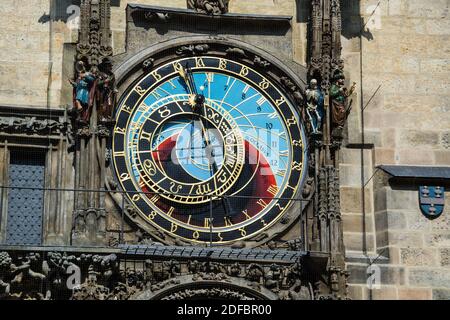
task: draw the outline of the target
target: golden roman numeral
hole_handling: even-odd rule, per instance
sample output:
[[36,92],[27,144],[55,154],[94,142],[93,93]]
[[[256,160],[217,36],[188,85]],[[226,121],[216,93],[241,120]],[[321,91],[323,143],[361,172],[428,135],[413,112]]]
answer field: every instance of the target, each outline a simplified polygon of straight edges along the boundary
[[284,177],[286,174],[286,170],[279,169],[276,174],[277,176]]
[[153,204],[157,204],[155,203],[158,202],[160,198],[160,196],[158,195],[153,195],[153,196],[150,200]]
[[271,119],[275,119],[279,117],[278,116],[277,112],[275,112],[271,113],[268,117]]
[[204,227],[207,228],[213,227],[212,226],[212,220],[214,219],[210,218],[205,218],[204,221]]
[[284,150],[286,151],[280,151],[279,154],[281,157],[288,157],[289,153],[288,150]]
[[279,189],[278,188],[276,185],[271,185],[267,190],[268,192],[274,196],[277,194]]
[[170,207],[170,208],[167,213],[168,216],[171,217],[175,209],[173,208],[175,207]]
[[226,227],[229,227],[233,225],[233,223],[232,223],[230,218],[228,217],[224,217],[224,219]]
[[251,219],[251,216],[248,215],[248,210],[247,209],[241,212],[245,215],[246,219],[247,220]]
[[177,87],[173,82],[173,80],[169,80],[168,83],[171,85],[172,89],[176,89]]
[[143,139],[150,140],[151,138],[151,134],[144,131],[142,131],[141,134],[141,139]]
[[266,102],[266,99],[263,97],[261,97],[257,102],[258,105],[261,106]]
[[154,91],[150,94],[153,96],[157,99],[160,99],[162,97],[161,94],[160,94],[156,91]]
[[263,199],[259,199],[257,202],[257,204],[261,206],[263,209],[267,207],[268,205]]

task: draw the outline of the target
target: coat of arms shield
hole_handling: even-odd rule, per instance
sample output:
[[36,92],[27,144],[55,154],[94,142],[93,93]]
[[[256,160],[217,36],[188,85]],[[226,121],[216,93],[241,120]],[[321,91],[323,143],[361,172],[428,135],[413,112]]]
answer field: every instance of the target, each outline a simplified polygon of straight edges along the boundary
[[444,187],[438,186],[419,186],[419,201],[421,210],[424,215],[429,218],[432,219],[439,217],[442,213],[444,209],[445,199],[445,192]]

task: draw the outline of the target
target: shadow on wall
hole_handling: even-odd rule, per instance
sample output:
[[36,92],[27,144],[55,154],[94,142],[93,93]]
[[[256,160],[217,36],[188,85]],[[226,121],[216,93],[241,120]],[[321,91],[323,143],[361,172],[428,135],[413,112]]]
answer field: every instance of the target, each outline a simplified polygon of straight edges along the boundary
[[[52,0],[51,5],[51,13],[45,13],[39,18],[38,22],[44,24],[51,20],[55,22],[56,21],[61,21],[65,23],[70,22],[70,21],[79,17],[81,0]],[[111,7],[120,7],[121,0],[111,0]]]
[[361,15],[361,11],[360,0],[346,0],[341,2],[342,28],[342,34],[346,39],[350,39],[361,36],[365,38],[370,41],[374,39],[373,35],[369,29],[365,26],[366,22]]
[[[373,35],[367,27],[364,27],[365,22],[363,17],[361,15],[361,6],[360,4],[361,0],[341,0],[342,32],[342,36],[346,38],[346,39],[350,39],[361,36],[369,40],[369,41],[373,40]],[[296,0],[296,23],[310,23],[311,0]],[[310,30],[312,28],[307,28]]]

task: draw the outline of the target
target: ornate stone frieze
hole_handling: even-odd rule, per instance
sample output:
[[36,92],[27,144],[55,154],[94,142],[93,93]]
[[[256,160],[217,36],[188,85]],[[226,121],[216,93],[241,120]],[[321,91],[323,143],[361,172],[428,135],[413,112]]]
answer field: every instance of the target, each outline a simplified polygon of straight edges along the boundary
[[61,133],[65,133],[68,131],[69,123],[65,121],[48,119],[40,119],[36,117],[18,117],[14,116],[10,117],[6,117],[2,116],[4,117],[0,117],[0,132],[3,132],[13,134],[23,134],[46,135],[56,135]]
[[[313,299],[312,282],[313,276],[305,273],[302,260],[289,265],[247,263],[226,263],[214,261],[146,259],[136,264],[144,268],[130,268],[129,263],[126,267],[120,262],[127,257],[121,258],[115,254],[106,255],[86,254],[68,254],[59,252],[37,253],[16,253],[0,252],[0,299],[45,299],[49,300],[60,299],[87,300],[127,300],[148,289],[152,292],[159,292],[160,298],[169,299],[207,294],[210,298],[239,297],[255,298],[254,296],[245,294],[245,288],[251,288],[257,292],[270,292],[281,299]],[[207,292],[188,288],[174,289],[181,284],[197,283],[222,283]],[[166,290],[171,294],[163,294]],[[190,280],[186,283],[186,276]]]

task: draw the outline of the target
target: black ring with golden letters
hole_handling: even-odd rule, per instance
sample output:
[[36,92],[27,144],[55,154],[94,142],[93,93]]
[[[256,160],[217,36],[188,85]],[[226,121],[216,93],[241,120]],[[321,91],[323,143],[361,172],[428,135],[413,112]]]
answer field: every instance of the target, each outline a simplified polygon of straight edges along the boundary
[[[306,174],[305,134],[298,114],[288,96],[272,81],[248,65],[223,57],[205,55],[174,60],[159,66],[134,83],[123,97],[116,113],[116,124],[113,134],[113,158],[116,175],[129,200],[148,223],[173,236],[194,242],[228,243],[252,237],[275,224],[291,206]],[[194,101],[200,95],[204,100],[200,105]]]

